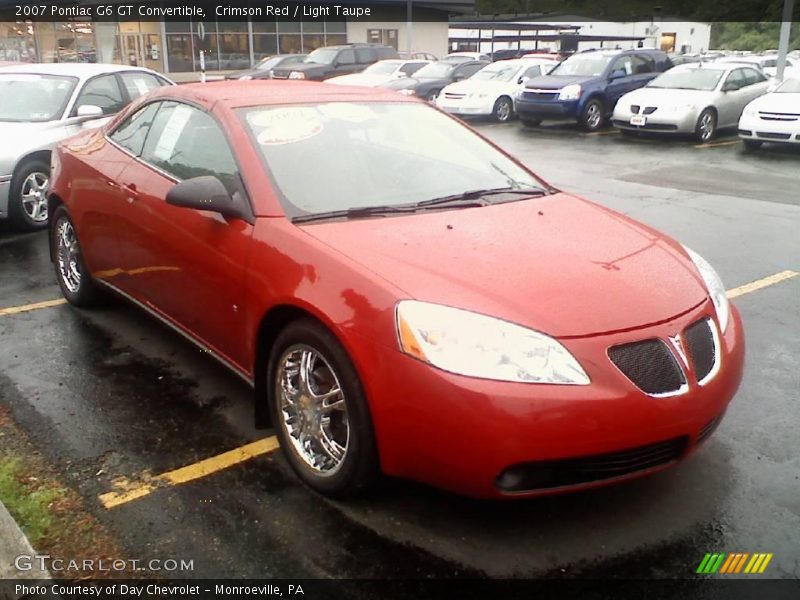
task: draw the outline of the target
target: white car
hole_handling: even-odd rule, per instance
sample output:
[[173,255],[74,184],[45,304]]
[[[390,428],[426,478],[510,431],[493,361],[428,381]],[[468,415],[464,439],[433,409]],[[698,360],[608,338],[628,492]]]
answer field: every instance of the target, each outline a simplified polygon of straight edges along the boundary
[[491,116],[499,122],[506,122],[514,116],[514,98],[523,88],[528,79],[546,74],[558,63],[552,59],[538,58],[524,58],[498,61],[487,65],[468,79],[447,85],[437,97],[436,104],[439,108],[449,113],[464,116]]
[[[756,55],[736,56],[720,58],[716,62],[730,63],[753,64],[757,65],[768,77],[776,77],[777,73],[778,54],[766,54],[764,55]],[[787,57],[785,67],[784,78],[800,76],[800,62],[795,59]]]
[[406,60],[389,59],[379,61],[371,65],[361,72],[330,78],[324,82],[333,84],[372,87],[376,87],[394,80],[412,76],[418,70],[432,61],[426,60]]
[[451,62],[484,61],[491,61],[491,56],[485,53],[477,52],[466,52],[454,52],[447,55],[443,59]]
[[772,92],[758,98],[746,106],[738,124],[738,133],[747,148],[759,148],[764,141],[784,143],[800,144],[800,79],[787,79]]
[[655,78],[644,87],[625,94],[616,104],[612,119],[612,124],[626,133],[642,131],[671,134],[692,134],[699,142],[709,142],[720,128],[736,127],[744,107],[753,99],[766,93],[771,83],[766,76],[755,67],[736,63],[715,62],[704,64],[686,64],[675,67]]
[[48,220],[47,199],[51,151],[57,142],[79,132],[82,128],[99,126],[138,97],[157,87],[174,84],[163,76],[147,69],[118,65],[78,63],[26,64],[0,68],[0,219],[9,219],[16,229],[33,230],[45,228]]

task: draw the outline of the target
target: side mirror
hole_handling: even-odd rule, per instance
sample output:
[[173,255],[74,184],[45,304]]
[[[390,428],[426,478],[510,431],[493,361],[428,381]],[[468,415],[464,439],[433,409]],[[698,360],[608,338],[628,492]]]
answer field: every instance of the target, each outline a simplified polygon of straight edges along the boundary
[[457,73],[453,75],[453,81],[457,82],[466,79],[466,78],[465,74],[461,73]]
[[627,74],[624,70],[620,69],[619,69],[612,72],[609,78],[610,81],[618,80],[627,76]]
[[226,217],[240,217],[241,215],[231,196],[221,181],[213,176],[200,176],[183,181],[177,184],[167,193],[166,202],[171,205],[181,207],[216,212]]
[[77,117],[88,119],[93,118],[99,118],[104,116],[103,110],[101,107],[94,105],[86,104],[78,107],[76,114]]
[[524,85],[526,82],[530,80],[530,77],[522,76],[518,78],[517,83],[520,85]]

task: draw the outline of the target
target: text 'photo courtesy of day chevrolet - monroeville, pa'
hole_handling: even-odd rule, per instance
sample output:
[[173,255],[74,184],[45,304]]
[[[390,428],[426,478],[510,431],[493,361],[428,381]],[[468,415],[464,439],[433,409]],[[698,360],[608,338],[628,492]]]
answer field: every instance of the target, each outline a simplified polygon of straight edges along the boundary
[[800,576],[800,0],[162,0],[0,0],[0,600],[176,599],[445,600],[799,600]]

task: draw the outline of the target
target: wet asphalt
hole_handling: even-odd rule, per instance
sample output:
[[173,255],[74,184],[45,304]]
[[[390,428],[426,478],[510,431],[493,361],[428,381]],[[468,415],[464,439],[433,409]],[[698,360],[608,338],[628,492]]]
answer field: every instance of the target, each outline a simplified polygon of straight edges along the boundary
[[[744,381],[720,428],[700,452],[679,466],[641,480],[594,491],[519,502],[477,502],[404,481],[388,481],[371,498],[343,503],[322,499],[299,484],[276,452],[181,486],[167,488],[109,511],[96,498],[112,488],[112,479],[161,473],[227,451],[272,433],[253,429],[251,389],[169,330],[120,300],[95,311],[80,311],[66,305],[0,318],[0,400],[51,462],[134,558],[193,558],[194,570],[185,577],[351,577],[355,578],[534,577],[695,578],[694,570],[706,552],[770,552],[775,555],[765,577],[800,577],[800,403],[800,281],[798,277],[736,299],[745,323],[748,356]],[[565,125],[526,130],[514,123],[500,125],[478,122],[475,127],[558,187],[593,200],[657,227],[703,254],[717,268],[729,289],[786,270],[800,270],[800,149],[768,148],[749,154],[730,136],[704,147],[688,140],[628,139],[609,131],[590,136]],[[48,259],[46,234],[19,234],[0,229],[0,309],[61,297]]]

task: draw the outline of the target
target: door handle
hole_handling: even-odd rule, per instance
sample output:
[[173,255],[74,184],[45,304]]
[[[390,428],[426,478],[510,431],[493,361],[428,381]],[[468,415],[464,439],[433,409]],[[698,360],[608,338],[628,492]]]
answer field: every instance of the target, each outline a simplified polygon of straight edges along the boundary
[[123,187],[126,193],[128,201],[131,202],[135,201],[138,198],[139,194],[137,190],[137,186],[133,183],[128,184],[124,184]]

